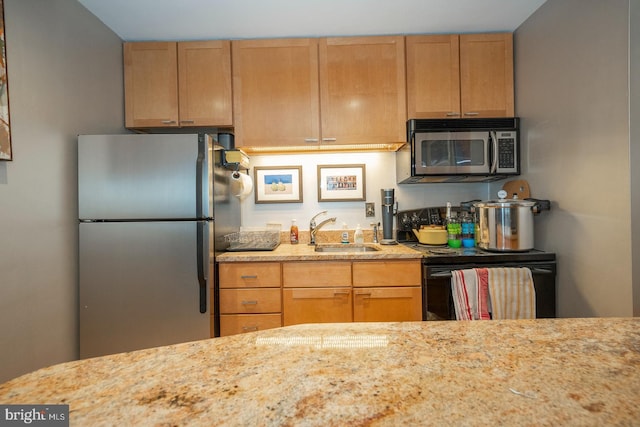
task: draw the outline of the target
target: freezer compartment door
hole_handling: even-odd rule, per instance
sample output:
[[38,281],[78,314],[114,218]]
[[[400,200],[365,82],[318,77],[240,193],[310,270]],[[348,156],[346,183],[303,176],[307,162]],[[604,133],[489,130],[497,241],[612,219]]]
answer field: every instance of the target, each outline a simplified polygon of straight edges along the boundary
[[178,221],[174,222],[152,222],[80,223],[79,228],[79,285],[80,357],[84,358],[207,338],[211,336],[210,329],[211,315],[207,298],[214,275],[210,251],[213,224],[206,221]]
[[211,176],[211,139],[208,135],[187,134],[177,135],[173,134],[133,135],[81,135],[78,139],[78,168],[79,218],[84,220],[159,219],[188,219],[213,217],[209,201]]

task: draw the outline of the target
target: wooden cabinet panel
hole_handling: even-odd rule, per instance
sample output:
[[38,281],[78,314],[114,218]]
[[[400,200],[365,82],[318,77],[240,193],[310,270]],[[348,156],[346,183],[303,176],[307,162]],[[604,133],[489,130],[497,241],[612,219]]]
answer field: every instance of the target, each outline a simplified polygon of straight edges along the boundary
[[280,263],[274,262],[267,262],[263,263],[219,263],[219,284],[220,288],[245,288],[268,287],[281,287],[281,282]]
[[446,117],[455,118],[461,116],[460,105],[459,41],[459,35],[435,35],[433,36],[410,36],[406,38],[407,86],[407,113],[409,118],[426,118],[431,117],[442,118]]
[[281,327],[282,323],[281,314],[225,314],[220,316],[220,336],[226,336]]
[[409,118],[459,118],[488,117],[510,117],[515,114],[514,105],[513,48],[511,33],[486,34],[406,36],[407,54],[407,108]]
[[274,146],[303,145],[307,142],[317,143],[320,137],[320,130],[318,74],[318,54],[317,39],[274,39],[272,40],[241,40],[232,42],[232,50],[235,123],[235,138],[237,146]]
[[283,285],[285,288],[290,287],[330,287],[351,286],[352,282],[351,276],[352,272],[350,262],[328,261],[326,262],[316,261],[310,262],[297,262],[283,263],[282,269],[283,277]]
[[343,144],[400,142],[406,140],[406,98],[404,36],[378,36],[376,37],[356,37],[324,38],[319,41],[322,134],[323,142]]
[[135,43],[124,43],[125,123],[126,127],[177,127],[179,118],[178,113],[178,74],[176,42],[137,42]]
[[216,40],[212,41],[181,42],[177,44],[178,53],[179,75],[179,118],[181,126],[233,126],[232,113],[231,55],[229,41]]
[[287,288],[283,290],[283,323],[285,326],[297,324],[310,323],[352,322],[352,292],[350,287],[343,287],[341,288]]
[[514,115],[514,89],[512,33],[498,33],[496,34],[466,34],[460,36],[461,107],[464,115],[469,115],[477,117],[501,117]]
[[201,42],[124,42],[125,126],[129,128],[150,128],[204,126],[232,126],[231,70],[230,41],[205,41]]
[[421,260],[418,259],[414,260],[398,260],[353,262],[353,287],[386,286],[421,286],[421,279],[422,275],[421,268]]
[[354,289],[353,320],[357,322],[361,321],[363,322],[376,321],[384,322],[401,321],[418,321],[422,320],[422,291],[421,287],[393,287],[389,288],[360,288]]
[[279,313],[281,310],[281,292],[280,288],[268,288],[266,289],[220,289],[219,293],[220,297],[220,314],[239,313]]

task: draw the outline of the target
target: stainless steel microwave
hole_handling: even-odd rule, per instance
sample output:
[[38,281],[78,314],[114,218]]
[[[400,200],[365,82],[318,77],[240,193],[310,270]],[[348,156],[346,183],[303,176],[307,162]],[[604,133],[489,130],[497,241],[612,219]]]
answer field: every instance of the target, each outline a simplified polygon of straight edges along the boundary
[[520,174],[519,118],[475,118],[473,119],[412,119],[407,122],[407,143],[396,154],[396,166],[397,180],[398,184],[413,183],[463,182],[489,182]]

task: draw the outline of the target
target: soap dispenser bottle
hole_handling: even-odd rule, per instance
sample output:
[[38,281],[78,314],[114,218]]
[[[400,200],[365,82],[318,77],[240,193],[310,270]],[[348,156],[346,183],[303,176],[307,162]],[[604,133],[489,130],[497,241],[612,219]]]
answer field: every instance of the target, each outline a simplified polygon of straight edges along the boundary
[[349,234],[347,228],[347,224],[345,223],[342,224],[343,230],[341,234],[341,243],[345,244],[349,243]]
[[357,226],[354,235],[354,243],[357,244],[362,245],[364,242],[364,235],[359,223]]

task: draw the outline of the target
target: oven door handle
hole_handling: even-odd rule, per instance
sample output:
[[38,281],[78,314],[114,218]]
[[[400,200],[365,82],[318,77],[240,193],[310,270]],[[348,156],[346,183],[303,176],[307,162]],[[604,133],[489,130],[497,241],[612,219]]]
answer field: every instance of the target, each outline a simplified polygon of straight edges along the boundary
[[[452,274],[451,271],[443,271],[445,272],[432,273],[427,276],[427,280],[430,278],[451,278]],[[544,268],[533,267],[529,267],[531,271],[532,274],[553,274],[553,270]],[[490,268],[492,267],[488,267],[486,268]]]

